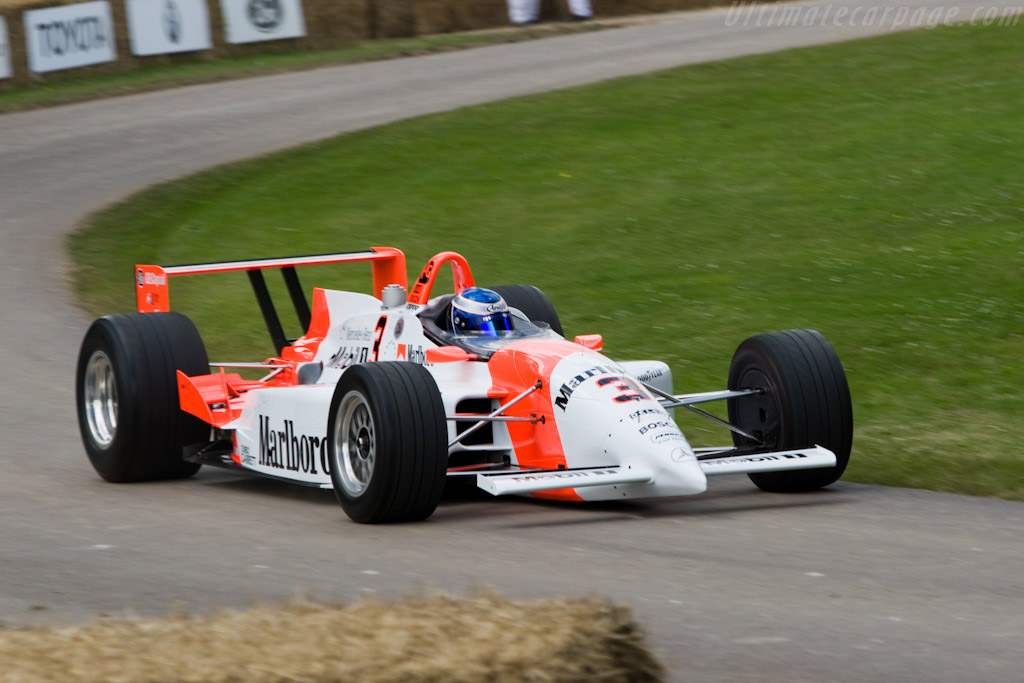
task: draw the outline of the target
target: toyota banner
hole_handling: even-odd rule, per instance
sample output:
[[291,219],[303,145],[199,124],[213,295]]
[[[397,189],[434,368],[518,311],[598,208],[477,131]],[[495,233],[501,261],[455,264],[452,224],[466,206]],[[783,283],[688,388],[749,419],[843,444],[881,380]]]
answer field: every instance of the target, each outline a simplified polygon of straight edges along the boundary
[[23,12],[29,67],[34,72],[46,72],[114,61],[116,57],[114,32],[110,4],[105,0],[96,1]]

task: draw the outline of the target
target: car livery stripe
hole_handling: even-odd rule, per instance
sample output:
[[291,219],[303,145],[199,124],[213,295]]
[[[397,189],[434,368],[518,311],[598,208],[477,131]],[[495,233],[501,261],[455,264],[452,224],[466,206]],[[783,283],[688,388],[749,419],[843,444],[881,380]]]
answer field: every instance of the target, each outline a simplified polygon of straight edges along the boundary
[[[540,379],[542,387],[505,412],[510,416],[544,416],[543,423],[517,422],[507,423],[515,454],[515,462],[520,466],[545,470],[559,470],[567,467],[564,450],[554,417],[550,381],[552,371],[565,356],[582,352],[595,353],[570,342],[552,339],[539,340],[524,340],[507,345],[495,353],[488,362],[493,384],[492,392],[507,392],[505,396],[517,396]],[[583,501],[573,487],[535,492],[530,495],[539,498],[572,501]]]

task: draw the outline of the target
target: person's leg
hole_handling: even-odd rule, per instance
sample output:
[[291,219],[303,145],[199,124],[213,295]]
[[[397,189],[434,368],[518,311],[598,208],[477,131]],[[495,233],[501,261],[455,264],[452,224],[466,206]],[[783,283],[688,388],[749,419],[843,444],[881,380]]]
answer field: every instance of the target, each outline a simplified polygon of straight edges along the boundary
[[568,0],[569,9],[572,19],[577,20],[582,20],[591,18],[593,13],[592,10],[590,0]]
[[518,25],[537,22],[539,14],[539,6],[540,0],[508,0],[509,15],[510,21],[514,24]]

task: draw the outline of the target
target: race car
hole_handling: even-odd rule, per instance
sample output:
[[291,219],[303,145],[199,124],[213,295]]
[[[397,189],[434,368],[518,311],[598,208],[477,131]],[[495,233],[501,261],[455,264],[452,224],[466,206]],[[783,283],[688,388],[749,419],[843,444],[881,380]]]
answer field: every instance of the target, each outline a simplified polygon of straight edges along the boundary
[[[349,518],[360,523],[423,521],[436,510],[447,480],[466,477],[493,495],[518,494],[569,502],[684,496],[705,492],[709,477],[745,472],[760,489],[782,492],[808,491],[835,483],[848,464],[852,440],[852,409],[845,372],[832,346],[815,330],[794,330],[754,336],[741,343],[733,356],[725,390],[676,395],[670,366],[658,360],[615,360],[603,354],[599,333],[566,338],[554,307],[540,289],[525,285],[477,287],[465,257],[445,251],[430,259],[409,290],[404,253],[393,247],[376,247],[361,252],[164,267],[140,264],[135,270],[137,313],[100,317],[86,332],[78,361],[76,395],[80,428],[87,455],[101,478],[118,482],[189,477],[205,465],[332,490]],[[201,337],[190,319],[169,309],[169,278],[230,271],[247,272],[275,348],[275,355],[260,362],[209,362]],[[295,268],[304,265],[367,262],[372,270],[372,294],[302,287]],[[732,432],[731,445],[693,449],[672,417],[677,407],[702,415]],[[279,269],[305,334],[288,340],[262,274]],[[444,265],[451,265],[454,292],[433,296],[434,280]],[[726,400],[728,419],[717,417],[698,406]],[[244,379],[241,372],[264,374],[261,379]]]

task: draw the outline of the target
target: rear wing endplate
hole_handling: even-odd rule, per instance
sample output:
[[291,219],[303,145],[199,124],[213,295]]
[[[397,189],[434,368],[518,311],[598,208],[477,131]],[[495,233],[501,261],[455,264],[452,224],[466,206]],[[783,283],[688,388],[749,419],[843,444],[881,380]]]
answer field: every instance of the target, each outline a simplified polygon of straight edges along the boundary
[[136,278],[137,310],[142,313],[170,311],[168,279],[176,276],[245,271],[249,278],[278,354],[288,344],[262,274],[263,269],[280,269],[303,330],[309,329],[311,312],[295,270],[298,266],[367,261],[371,263],[374,296],[381,298],[383,288],[391,283],[407,287],[405,255],[394,247],[374,247],[367,251],[212,263],[171,266],[136,265]]

